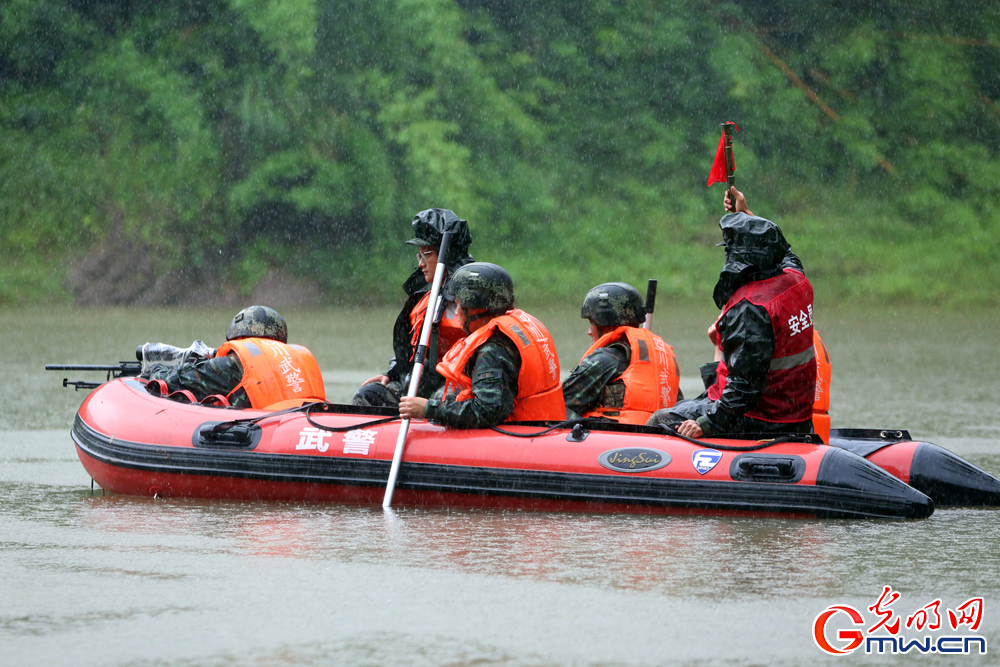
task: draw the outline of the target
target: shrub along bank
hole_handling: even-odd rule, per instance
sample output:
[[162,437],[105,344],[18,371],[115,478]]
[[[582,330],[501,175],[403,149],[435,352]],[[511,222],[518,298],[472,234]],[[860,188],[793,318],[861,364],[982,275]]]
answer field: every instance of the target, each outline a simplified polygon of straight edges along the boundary
[[583,1],[409,0],[200,1],[10,0],[0,12],[0,304],[75,298],[78,302],[176,303],[204,296],[206,284],[239,299],[276,268],[317,284],[329,302],[394,300],[410,259],[403,242],[411,215],[430,206],[450,207],[471,222],[475,257],[508,266],[526,297],[577,299],[597,281],[658,278],[665,293],[707,298],[722,260],[715,243],[722,191],[703,187],[723,119],[736,121],[737,176],[755,211],[780,223],[824,298],[997,303],[1000,82],[1000,10],[975,1],[846,2],[814,7],[789,1],[653,3]]

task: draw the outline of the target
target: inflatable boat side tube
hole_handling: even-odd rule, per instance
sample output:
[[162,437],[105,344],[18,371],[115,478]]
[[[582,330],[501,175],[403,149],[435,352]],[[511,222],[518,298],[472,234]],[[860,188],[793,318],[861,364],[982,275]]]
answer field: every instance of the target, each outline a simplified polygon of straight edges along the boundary
[[910,470],[909,485],[934,498],[937,506],[1000,506],[1000,480],[951,452],[929,442],[920,442],[913,456]]
[[833,429],[830,443],[863,457],[894,475],[911,486],[932,498],[937,507],[972,506],[1000,506],[1000,480],[948,450],[929,442],[912,441],[906,430],[848,429]]
[[902,500],[906,509],[899,515],[908,518],[922,518],[932,515],[935,503],[927,496],[863,458],[841,448],[831,447],[821,463],[817,474],[816,487],[831,487],[855,490],[872,501],[881,498],[888,504],[895,505]]
[[[738,468],[757,476],[751,480],[730,482],[588,474],[419,463],[409,463],[401,469],[398,485],[431,503],[438,494],[508,497],[511,507],[530,506],[526,499],[573,501],[598,505],[623,505],[694,509],[712,512],[776,513],[833,518],[923,518],[934,510],[930,500],[871,464],[843,450],[830,448],[821,464],[817,485],[770,480],[769,475],[796,474],[796,462],[756,460]],[[389,461],[270,454],[239,449],[166,447],[121,441],[95,431],[78,417],[71,433],[82,455],[116,469],[220,478],[359,487],[383,486],[389,470]],[[116,492],[94,476],[98,484]]]

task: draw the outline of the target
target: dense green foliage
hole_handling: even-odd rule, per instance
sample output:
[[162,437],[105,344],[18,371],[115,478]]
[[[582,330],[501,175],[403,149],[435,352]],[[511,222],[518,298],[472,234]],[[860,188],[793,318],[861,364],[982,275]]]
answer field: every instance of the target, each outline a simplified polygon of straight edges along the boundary
[[1000,274],[1000,157],[1000,9],[990,3],[934,0],[805,3],[795,0],[652,2],[606,0],[7,0],[0,8],[0,304],[60,293],[60,278],[85,259],[140,267],[151,285],[168,275],[182,288],[196,280],[222,281],[245,293],[273,267],[317,281],[332,301],[396,298],[412,250],[401,246],[414,212],[434,206],[450,208],[471,222],[474,256],[507,266],[523,295],[578,298],[599,281],[661,279],[661,294],[706,296],[722,259],[714,246],[723,190],[704,187],[723,119],[736,121],[737,182],[756,211],[781,223],[822,296],[996,303]]

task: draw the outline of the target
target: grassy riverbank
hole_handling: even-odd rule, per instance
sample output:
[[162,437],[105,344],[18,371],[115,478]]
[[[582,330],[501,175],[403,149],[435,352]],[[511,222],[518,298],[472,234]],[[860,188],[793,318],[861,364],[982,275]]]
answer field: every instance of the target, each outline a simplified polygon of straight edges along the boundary
[[418,210],[448,207],[471,222],[475,257],[508,266],[526,298],[575,301],[589,286],[612,278],[639,283],[656,276],[665,294],[705,299],[721,262],[715,243],[722,191],[704,187],[724,119],[740,124],[735,139],[737,179],[755,211],[780,223],[824,300],[996,304],[1000,250],[1000,13],[972,0],[818,4],[775,0],[638,3],[573,0],[513,3],[472,0],[310,0],[158,3],[15,0],[0,10],[0,306],[64,300],[96,305],[232,304],[295,293],[293,301],[326,304],[394,302],[409,262],[407,223]]
[[[810,206],[772,206],[766,197],[751,201],[754,211],[777,220],[807,269],[819,301],[903,304],[922,304],[931,306],[992,305],[1000,304],[1000,241],[984,229],[967,229],[962,233],[912,223],[878,201],[841,199],[837,191],[809,190]],[[718,236],[716,214],[707,203],[689,208],[687,221],[670,218],[662,211],[604,222],[563,222],[558,228],[520,242],[476,242],[471,250],[478,260],[503,264],[515,277],[518,294],[529,302],[576,302],[594,284],[615,280],[631,282],[642,290],[647,278],[658,278],[660,299],[710,300],[724,251],[714,246]],[[267,278],[268,261],[263,272],[241,263],[217,266],[208,279],[218,283],[179,293],[161,305],[237,304],[261,298],[276,304],[337,305],[389,304],[399,300],[399,285],[410,270],[410,247],[401,245],[409,225],[401,221],[399,242],[368,255],[360,251],[342,253],[340,265],[304,261],[285,263],[284,274],[291,278],[274,286]],[[0,267],[0,304],[17,305],[73,302],[73,292],[68,278],[83,256],[79,248],[41,256],[22,256]],[[107,271],[116,280],[128,280],[132,257],[109,257]],[[479,230],[470,220],[475,237]]]

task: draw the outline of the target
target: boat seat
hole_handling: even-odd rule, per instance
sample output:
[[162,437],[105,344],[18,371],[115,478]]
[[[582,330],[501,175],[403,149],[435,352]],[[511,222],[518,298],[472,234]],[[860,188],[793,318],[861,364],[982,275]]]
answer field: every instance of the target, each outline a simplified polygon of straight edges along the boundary
[[207,406],[214,407],[232,407],[227,397],[221,394],[211,394],[213,395],[206,396],[200,403]]
[[160,379],[153,379],[147,381],[145,386],[148,393],[154,396],[157,396],[180,402],[186,402],[196,404],[199,402],[191,391],[182,389],[170,392],[166,382]]

